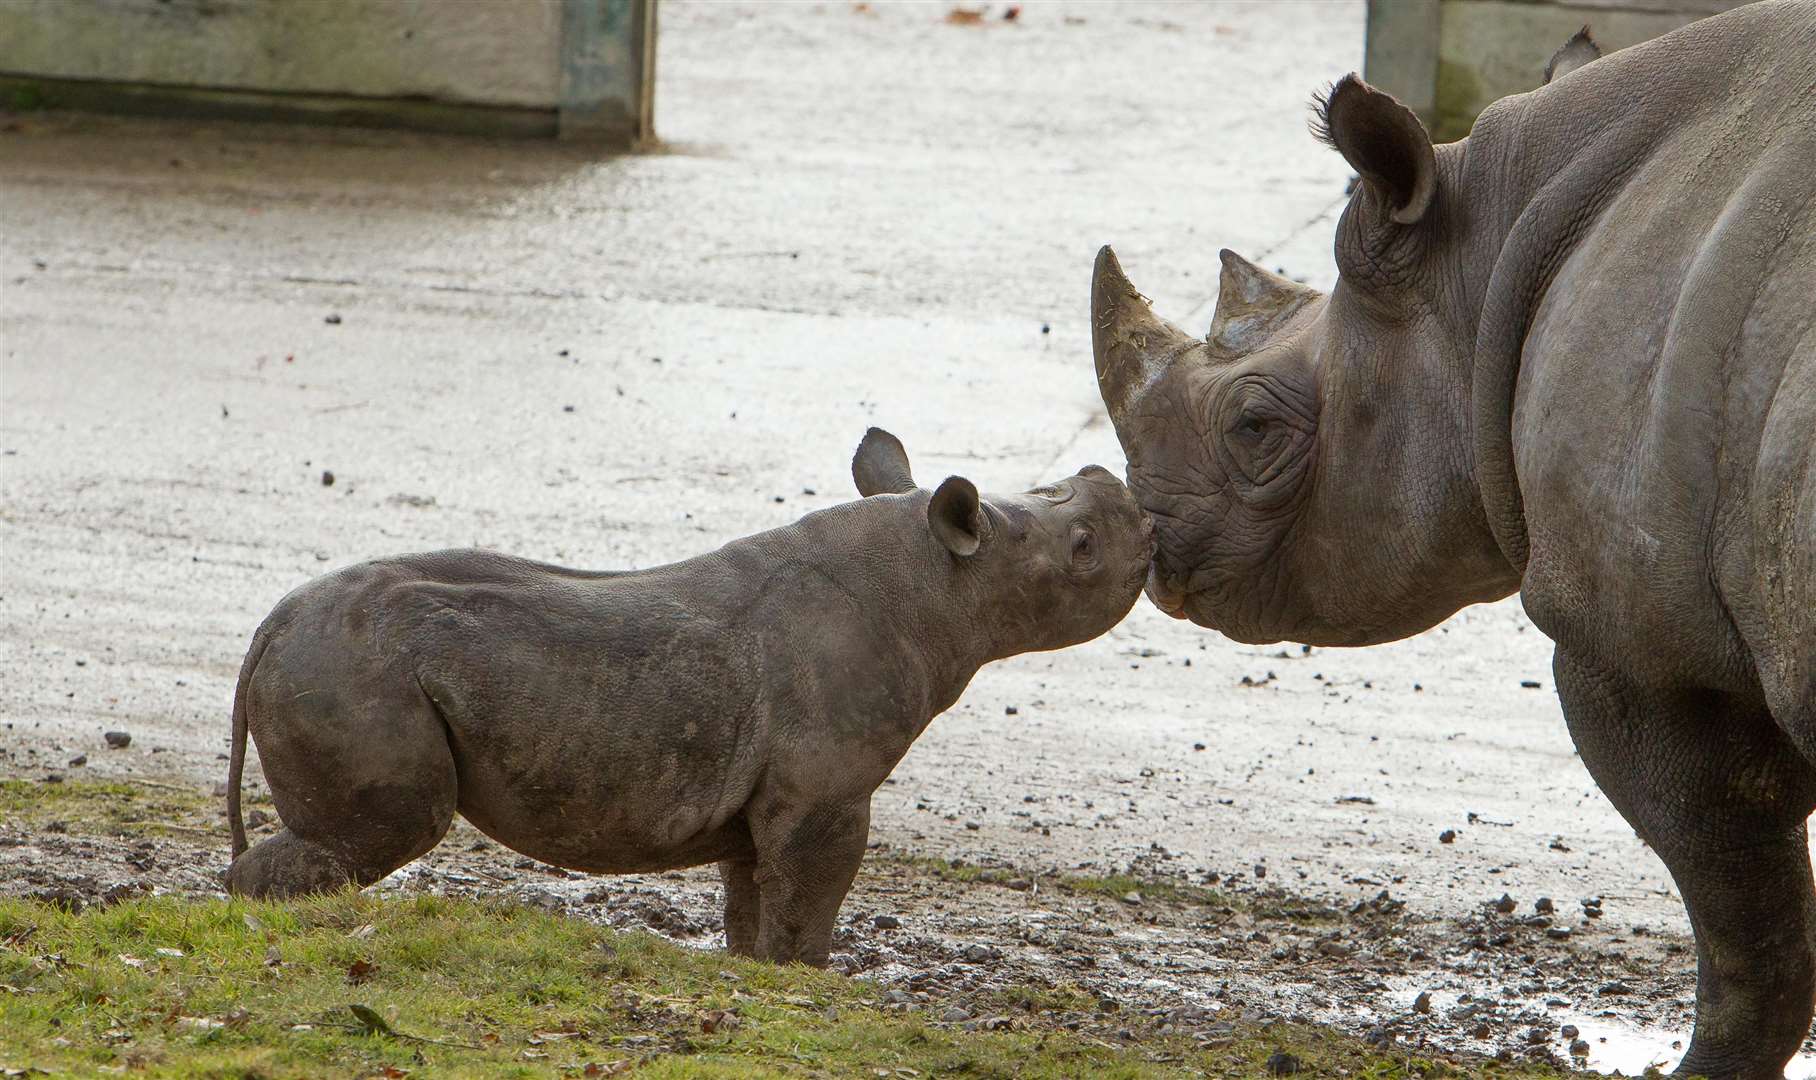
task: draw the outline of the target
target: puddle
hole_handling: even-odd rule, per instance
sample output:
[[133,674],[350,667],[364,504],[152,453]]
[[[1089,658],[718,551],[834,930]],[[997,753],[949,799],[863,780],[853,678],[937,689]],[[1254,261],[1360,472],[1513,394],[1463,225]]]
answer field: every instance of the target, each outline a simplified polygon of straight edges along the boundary
[[[1597,1073],[1630,1077],[1643,1075],[1649,1068],[1668,1074],[1678,1063],[1690,1038],[1690,1025],[1680,1028],[1623,1023],[1618,1017],[1574,1011],[1555,999],[1502,997],[1492,1003],[1501,1010],[1515,1010],[1525,1024],[1543,1018],[1542,1025],[1555,1034],[1543,1042],[1561,1058]],[[1456,1029],[1466,1029],[1475,1006],[1490,1000],[1455,991],[1431,992],[1429,1013]],[[1816,1040],[1812,1040],[1786,1068],[1785,1080],[1816,1080]],[[1401,984],[1392,997],[1410,1010],[1420,990]],[[1586,1058],[1572,1058],[1568,1052],[1572,1043],[1580,1039],[1590,1047]],[[1562,1035],[1566,1028],[1577,1029],[1569,1038]]]
[[1689,1038],[1689,1030],[1677,1031],[1629,1027],[1609,1018],[1566,1014],[1560,1018],[1560,1023],[1573,1025],[1581,1030],[1578,1038],[1588,1043],[1591,1049],[1584,1064],[1596,1072],[1629,1076],[1639,1075],[1651,1067],[1667,1073],[1675,1067]]
[[[1689,1039],[1689,1030],[1640,1029],[1623,1025],[1606,1017],[1564,1016],[1559,1022],[1573,1024],[1582,1030],[1579,1038],[1586,1040],[1592,1048],[1586,1066],[1596,1072],[1636,1076],[1651,1066],[1668,1073],[1676,1066]],[[1786,1080],[1816,1080],[1816,1053],[1807,1042],[1804,1051],[1791,1061],[1785,1071]]]

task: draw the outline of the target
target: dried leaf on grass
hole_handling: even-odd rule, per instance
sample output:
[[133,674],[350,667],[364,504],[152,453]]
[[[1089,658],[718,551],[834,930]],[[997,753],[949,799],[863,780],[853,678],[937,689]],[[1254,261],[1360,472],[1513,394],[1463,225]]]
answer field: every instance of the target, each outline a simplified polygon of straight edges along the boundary
[[733,1011],[722,1009],[715,1009],[704,1013],[701,1017],[701,1030],[706,1034],[736,1031],[741,1025],[740,1019]]

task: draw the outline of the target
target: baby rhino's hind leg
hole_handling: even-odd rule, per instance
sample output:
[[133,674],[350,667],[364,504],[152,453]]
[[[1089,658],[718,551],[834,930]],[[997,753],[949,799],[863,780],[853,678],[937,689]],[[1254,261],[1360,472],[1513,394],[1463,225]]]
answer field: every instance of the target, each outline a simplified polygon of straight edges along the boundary
[[326,847],[304,840],[287,827],[277,834],[255,844],[231,863],[226,875],[226,886],[230,893],[247,897],[279,899],[334,891],[357,882],[357,875],[343,860]]
[[419,688],[391,697],[357,686],[295,698],[295,708],[250,709],[251,728],[283,829],[235,858],[226,875],[227,890],[239,896],[282,898],[370,885],[433,848],[447,832],[457,805],[457,778],[444,723]]

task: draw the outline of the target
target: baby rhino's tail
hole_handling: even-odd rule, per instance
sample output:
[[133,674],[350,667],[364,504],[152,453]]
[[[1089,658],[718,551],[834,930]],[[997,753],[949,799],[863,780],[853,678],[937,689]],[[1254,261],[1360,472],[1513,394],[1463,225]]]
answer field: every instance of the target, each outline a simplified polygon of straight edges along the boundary
[[268,643],[269,635],[262,625],[255,634],[239,674],[233,705],[229,774],[227,782],[227,810],[232,839],[232,856],[236,859],[248,849],[248,843],[241,814],[240,792],[248,734],[247,706],[248,686],[253,673]]

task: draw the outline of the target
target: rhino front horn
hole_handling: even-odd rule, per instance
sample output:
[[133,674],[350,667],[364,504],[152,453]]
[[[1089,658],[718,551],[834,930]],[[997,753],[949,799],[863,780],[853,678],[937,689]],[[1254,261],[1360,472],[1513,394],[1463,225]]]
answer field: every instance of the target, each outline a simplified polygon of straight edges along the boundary
[[1130,283],[1112,249],[1105,245],[1098,254],[1093,275],[1092,340],[1100,394],[1114,423],[1120,428],[1131,406],[1183,348],[1197,343],[1195,338],[1155,315],[1145,297]]

